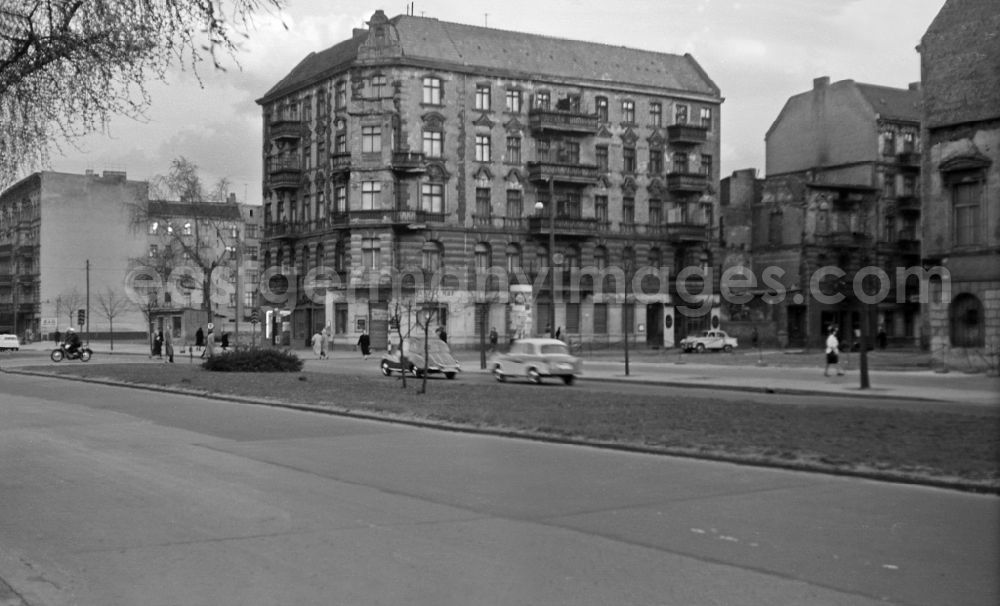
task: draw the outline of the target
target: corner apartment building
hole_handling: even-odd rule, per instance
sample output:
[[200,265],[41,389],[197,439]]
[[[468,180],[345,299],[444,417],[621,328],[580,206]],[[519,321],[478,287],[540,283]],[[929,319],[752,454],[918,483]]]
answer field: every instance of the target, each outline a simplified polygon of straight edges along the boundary
[[[717,221],[721,92],[691,55],[675,55],[464,25],[408,15],[389,18],[380,10],[352,38],[306,58],[263,96],[265,265],[283,272],[291,291],[269,292],[273,315],[287,317],[288,339],[301,340],[329,323],[338,337],[354,340],[361,329],[370,329],[374,346],[385,345],[390,320],[409,323],[397,314],[397,303],[432,298],[440,313],[437,320],[458,344],[474,344],[492,325],[505,338],[543,333],[552,313],[562,332],[579,341],[620,341],[625,331],[652,347],[668,346],[688,332],[718,321],[718,295],[680,298],[675,280],[654,280],[654,294],[639,301],[628,289],[588,273],[587,268],[656,268],[711,267],[717,262],[712,238]],[[303,280],[322,267],[325,299],[319,299]],[[440,287],[421,292],[405,285],[445,273]],[[388,286],[395,274],[412,270],[401,291]],[[554,293],[548,275],[550,264],[559,270]]]
[[[142,255],[145,241],[130,231],[128,206],[147,197],[147,183],[128,180],[125,172],[109,171],[79,175],[45,171],[32,174],[0,193],[0,332],[15,332],[23,339],[27,332],[39,339],[76,324],[77,310],[86,308],[89,263],[90,312],[89,327],[92,332],[108,332],[109,319],[99,312],[98,298],[111,290],[121,296],[129,258]],[[115,332],[145,333],[145,321],[137,308],[114,318]]]
[[753,254],[755,275],[779,269],[785,295],[772,309],[780,343],[793,346],[820,346],[829,325],[836,325],[849,337],[861,330],[861,309],[848,297],[836,304],[825,298],[844,288],[818,279],[817,269],[830,266],[842,269],[849,283],[862,268],[880,268],[888,277],[877,281],[885,289],[876,306],[877,326],[884,327],[891,342],[917,344],[920,338],[920,309],[914,280],[897,283],[897,268],[919,267],[921,210],[920,195],[920,88],[917,83],[906,89],[859,83],[849,80],[831,83],[828,77],[815,78],[812,90],[790,97],[766,134],[766,175],[761,198],[753,213]]
[[950,277],[950,297],[944,297],[939,289],[925,302],[927,339],[935,358],[949,363],[996,366],[1000,347],[1000,70],[1000,14],[995,3],[988,0],[947,0],[919,43],[924,101],[923,143],[924,147],[923,252],[926,264],[946,268]]

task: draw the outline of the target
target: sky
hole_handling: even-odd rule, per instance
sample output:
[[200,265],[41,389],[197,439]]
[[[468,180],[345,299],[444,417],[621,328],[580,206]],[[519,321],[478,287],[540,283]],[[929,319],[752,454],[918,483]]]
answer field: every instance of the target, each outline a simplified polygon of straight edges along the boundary
[[[764,135],[788,98],[811,89],[814,77],[829,76],[833,82],[846,80],[904,88],[920,79],[919,56],[915,48],[945,0],[630,0],[621,3],[604,0],[506,0],[500,4],[492,0],[416,0],[413,14],[448,21],[677,54],[691,53],[720,89],[725,100],[722,106],[721,176],[752,167],[764,176]],[[145,180],[168,171],[172,159],[182,156],[198,165],[207,185],[226,177],[240,202],[261,203],[262,113],[255,102],[309,53],[321,51],[347,38],[380,8],[390,17],[406,13],[409,3],[323,0],[289,0],[285,11],[260,14],[235,60],[228,60],[226,72],[203,67],[197,75],[178,69],[171,72],[166,83],[150,83],[152,104],[142,121],[117,116],[106,130],[53,150],[48,170],[80,174],[88,170],[126,170],[129,179]]]

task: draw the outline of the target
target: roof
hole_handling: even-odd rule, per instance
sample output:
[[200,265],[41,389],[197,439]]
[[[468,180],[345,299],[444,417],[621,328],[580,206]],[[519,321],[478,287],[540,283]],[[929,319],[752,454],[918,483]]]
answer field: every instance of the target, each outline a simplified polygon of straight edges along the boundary
[[[680,55],[468,25],[409,15],[399,15],[388,21],[392,31],[393,42],[399,45],[392,60],[444,64],[461,71],[496,71],[533,79],[555,78],[654,87],[715,97],[720,97],[720,90],[690,54]],[[317,81],[327,74],[332,74],[357,59],[359,50],[369,36],[365,31],[320,53],[311,53],[257,103],[262,103]]]
[[921,92],[917,90],[905,89],[871,84],[855,83],[858,90],[865,99],[869,102],[880,117],[885,119],[904,120],[917,122],[921,121]]

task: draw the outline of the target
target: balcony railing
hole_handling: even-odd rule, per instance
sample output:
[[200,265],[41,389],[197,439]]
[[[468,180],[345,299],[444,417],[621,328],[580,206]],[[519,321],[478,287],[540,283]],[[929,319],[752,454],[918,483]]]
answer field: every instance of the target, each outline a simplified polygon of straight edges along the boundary
[[707,242],[709,238],[707,222],[684,222],[682,223],[669,223],[664,226],[666,231],[666,237],[668,241],[678,243],[689,242],[698,243]]
[[597,165],[591,165],[549,162],[536,162],[527,162],[529,180],[536,181],[546,181],[550,179],[560,182],[587,184],[596,182],[599,175]]
[[[557,216],[554,221],[555,236],[568,236],[583,237],[592,236],[598,228],[598,221],[594,218],[573,218]],[[551,218],[546,215],[535,215],[528,218],[528,232],[532,235],[549,235]]]
[[539,108],[531,108],[529,112],[529,126],[534,131],[556,131],[569,133],[592,134],[598,130],[598,115],[579,112],[554,110]]
[[392,169],[398,171],[408,173],[421,173],[426,172],[426,165],[425,154],[421,152],[403,151],[397,151],[392,153]]
[[672,172],[667,174],[667,190],[673,192],[702,192],[707,188],[707,184],[708,179],[707,175],[699,173],[677,172]]
[[352,164],[352,158],[350,152],[344,152],[340,153],[331,153],[331,168],[333,172],[341,172],[350,171]]
[[906,166],[915,167],[920,165],[920,154],[911,150],[909,151],[905,151],[899,152],[896,156],[897,163]]
[[277,189],[282,188],[298,188],[301,183],[302,174],[301,165],[297,157],[282,157],[269,159],[267,163],[267,172],[270,186]]
[[669,144],[678,144],[693,145],[707,142],[707,137],[708,129],[699,125],[689,124],[675,124],[667,127],[667,139]]
[[305,131],[305,126],[303,122],[298,120],[276,119],[271,122],[270,127],[270,136],[272,140],[290,139],[295,140],[301,139]]
[[863,233],[850,231],[836,231],[828,234],[817,236],[817,243],[823,245],[834,248],[858,248],[869,245],[871,241],[871,237]]

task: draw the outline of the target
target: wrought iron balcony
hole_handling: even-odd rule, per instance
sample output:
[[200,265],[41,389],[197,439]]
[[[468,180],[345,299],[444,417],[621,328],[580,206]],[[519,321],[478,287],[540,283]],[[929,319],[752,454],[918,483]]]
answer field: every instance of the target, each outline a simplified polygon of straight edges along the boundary
[[529,112],[529,126],[534,131],[555,131],[567,133],[575,133],[587,135],[594,134],[598,128],[598,115],[580,112],[555,110],[540,108],[531,108]]
[[682,145],[694,145],[704,143],[707,141],[708,128],[699,125],[689,124],[675,124],[667,127],[667,140],[669,144]]
[[549,162],[527,162],[529,180],[536,181],[547,181],[551,179],[557,182],[588,184],[595,183],[599,175],[597,165],[591,165]]
[[350,171],[352,164],[352,158],[350,152],[343,152],[339,153],[331,153],[331,170],[336,173]]
[[301,165],[298,158],[274,158],[267,161],[267,165],[268,185],[274,189],[296,189],[301,186],[302,174]]
[[667,174],[667,189],[671,192],[680,192],[684,193],[693,192],[704,192],[708,184],[708,179],[707,175],[699,173],[692,173],[672,172]]
[[392,166],[393,170],[405,173],[416,174],[426,173],[426,165],[425,154],[421,152],[403,151],[397,151],[392,153]]
[[[554,230],[555,236],[570,237],[586,237],[593,236],[598,228],[598,221],[594,218],[573,218],[557,216],[554,221]],[[548,236],[551,231],[550,226],[551,218],[547,215],[535,215],[528,218],[528,233],[537,236],[541,235]]]
[[708,227],[705,222],[683,222],[681,223],[669,223],[665,225],[665,234],[668,241],[675,243],[703,243],[709,240]]
[[275,141],[282,140],[298,140],[302,138],[305,132],[305,124],[299,120],[279,119],[273,120],[270,124],[270,138]]

